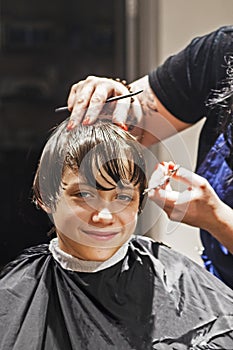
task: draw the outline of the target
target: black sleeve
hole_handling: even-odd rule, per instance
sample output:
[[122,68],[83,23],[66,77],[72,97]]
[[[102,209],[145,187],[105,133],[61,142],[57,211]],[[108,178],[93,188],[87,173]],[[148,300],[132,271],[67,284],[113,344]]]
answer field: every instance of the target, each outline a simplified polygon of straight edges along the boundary
[[207,35],[193,39],[189,45],[183,50],[177,54],[170,57],[160,66],[149,74],[149,82],[151,87],[163,105],[174,115],[181,120],[190,123],[195,123],[207,114],[206,101],[211,91],[216,90],[220,81],[226,78],[226,68],[225,57],[230,54],[233,55],[233,26],[225,26]]

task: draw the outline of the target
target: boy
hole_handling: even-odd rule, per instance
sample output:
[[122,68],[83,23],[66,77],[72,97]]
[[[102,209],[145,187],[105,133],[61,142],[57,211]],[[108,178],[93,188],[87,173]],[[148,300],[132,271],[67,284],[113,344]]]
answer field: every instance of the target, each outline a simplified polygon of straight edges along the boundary
[[128,133],[110,122],[100,121],[93,125],[79,127],[67,132],[67,121],[64,121],[54,132],[44,148],[33,185],[35,202],[49,215],[54,224],[57,237],[51,241],[49,246],[45,244],[24,251],[20,257],[11,263],[2,271],[0,285],[1,314],[0,335],[0,348],[5,350],[46,349],[66,350],[73,349],[91,350],[164,349],[233,349],[233,292],[210,274],[187,258],[148,238],[133,235],[137,222],[138,213],[142,210],[144,198],[143,192],[147,185],[143,150],[137,141]]

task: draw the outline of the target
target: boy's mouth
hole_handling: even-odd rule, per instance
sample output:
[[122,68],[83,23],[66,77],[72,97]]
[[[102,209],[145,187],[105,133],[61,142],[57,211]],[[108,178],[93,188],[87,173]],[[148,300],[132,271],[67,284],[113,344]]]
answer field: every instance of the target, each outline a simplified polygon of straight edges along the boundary
[[113,238],[120,233],[119,229],[118,231],[108,230],[110,231],[104,230],[84,230],[86,231],[82,231],[89,236],[95,238],[93,239],[102,240],[109,240]]

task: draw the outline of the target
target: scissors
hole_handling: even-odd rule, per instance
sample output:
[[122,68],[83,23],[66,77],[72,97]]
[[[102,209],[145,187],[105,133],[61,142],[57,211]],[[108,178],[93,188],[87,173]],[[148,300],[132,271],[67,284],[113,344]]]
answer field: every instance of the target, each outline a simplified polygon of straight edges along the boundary
[[[107,103],[115,101],[126,98],[134,96],[144,91],[142,90],[137,90],[139,91],[129,93],[124,95],[120,95],[109,98],[104,102]],[[63,106],[65,107],[59,107],[55,109],[55,112],[67,111],[68,110],[68,106]]]
[[163,181],[161,183],[156,186],[150,187],[145,189],[143,193],[143,195],[144,195],[149,192],[149,191],[154,190],[158,188],[160,188],[167,184],[175,173],[177,172],[180,167],[180,165],[174,165],[176,166],[172,169],[168,170],[167,174],[164,177]]

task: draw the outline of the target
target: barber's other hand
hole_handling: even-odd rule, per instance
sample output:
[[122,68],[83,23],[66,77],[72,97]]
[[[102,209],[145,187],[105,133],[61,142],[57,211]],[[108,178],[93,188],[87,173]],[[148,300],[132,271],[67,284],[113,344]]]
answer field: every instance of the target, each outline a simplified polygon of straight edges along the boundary
[[[218,213],[224,205],[206,179],[182,167],[181,166],[172,177],[177,183],[178,186],[181,182],[184,185],[181,191],[172,189],[170,183],[162,187],[152,190],[148,193],[148,197],[163,209],[172,221],[182,222],[187,224],[205,229],[209,231],[213,230],[212,226],[216,224],[216,220]],[[172,162],[163,162],[154,172],[149,183],[149,187],[154,187],[162,178],[167,172],[168,164]]]
[[137,125],[141,119],[141,108],[137,97],[133,97],[133,104],[130,98],[126,98],[118,101],[105,104],[106,100],[110,97],[127,94],[129,93],[128,89],[120,82],[107,78],[93,76],[89,76],[84,80],[80,81],[72,86],[68,98],[68,108],[71,113],[69,127],[71,129],[81,123],[85,125],[94,123],[99,117],[105,115],[115,123],[121,125],[125,125],[127,122],[127,118],[130,114],[130,118],[136,120]]

